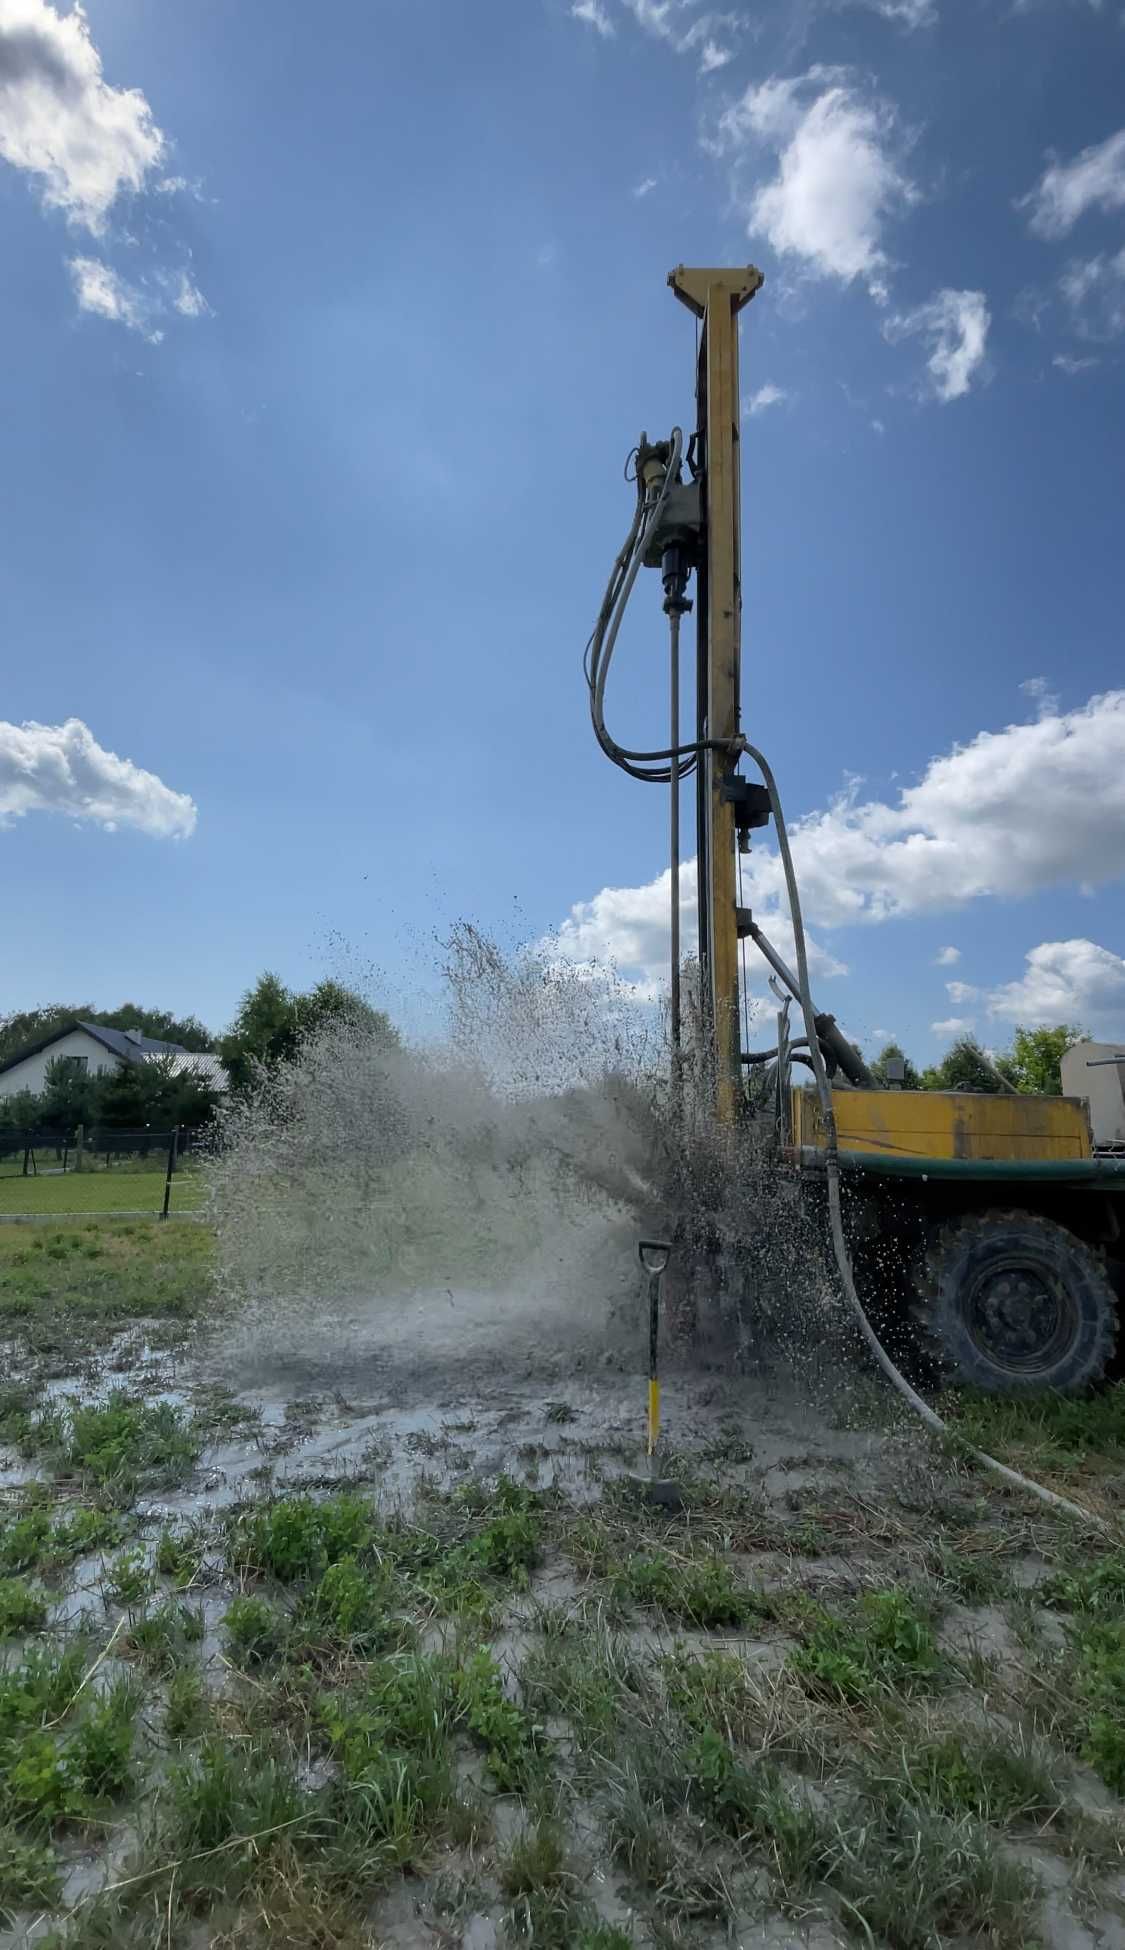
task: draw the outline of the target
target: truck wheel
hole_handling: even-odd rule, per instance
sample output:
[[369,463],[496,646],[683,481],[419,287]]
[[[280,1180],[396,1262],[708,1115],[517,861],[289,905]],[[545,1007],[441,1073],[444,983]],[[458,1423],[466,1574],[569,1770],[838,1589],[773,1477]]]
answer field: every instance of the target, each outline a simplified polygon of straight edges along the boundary
[[1116,1333],[1116,1300],[1108,1278],[1094,1253],[1061,1225],[1027,1210],[964,1215],[931,1235],[922,1268],[915,1313],[947,1380],[995,1394],[1025,1395],[1043,1391],[1076,1394],[1100,1380],[1112,1355]]

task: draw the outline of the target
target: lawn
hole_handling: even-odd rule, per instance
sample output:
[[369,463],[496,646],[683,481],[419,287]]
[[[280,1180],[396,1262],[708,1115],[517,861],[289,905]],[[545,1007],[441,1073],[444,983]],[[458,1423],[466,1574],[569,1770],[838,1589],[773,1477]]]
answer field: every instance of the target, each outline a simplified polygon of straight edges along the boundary
[[[136,1213],[159,1213],[163,1207],[165,1172],[162,1167],[148,1171],[120,1170],[69,1171],[0,1178],[0,1219],[6,1214],[48,1215]],[[198,1176],[186,1170],[173,1176],[170,1210],[180,1213],[198,1210],[201,1199],[201,1186]]]
[[164,1337],[182,1335],[202,1310],[212,1290],[214,1241],[209,1229],[201,1224],[99,1217],[72,1224],[0,1225],[0,1337],[19,1336],[33,1362],[95,1351],[123,1327],[140,1320],[164,1323]]

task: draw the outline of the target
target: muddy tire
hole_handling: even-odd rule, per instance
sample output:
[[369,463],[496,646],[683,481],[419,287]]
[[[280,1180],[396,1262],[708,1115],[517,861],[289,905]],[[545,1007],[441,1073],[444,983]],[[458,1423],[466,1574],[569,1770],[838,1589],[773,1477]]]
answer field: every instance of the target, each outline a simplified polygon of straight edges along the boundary
[[915,1317],[946,1381],[1009,1397],[1048,1391],[1076,1395],[1100,1380],[1113,1354],[1118,1303],[1099,1257],[1057,1222],[1023,1210],[963,1215],[930,1235],[916,1289]]

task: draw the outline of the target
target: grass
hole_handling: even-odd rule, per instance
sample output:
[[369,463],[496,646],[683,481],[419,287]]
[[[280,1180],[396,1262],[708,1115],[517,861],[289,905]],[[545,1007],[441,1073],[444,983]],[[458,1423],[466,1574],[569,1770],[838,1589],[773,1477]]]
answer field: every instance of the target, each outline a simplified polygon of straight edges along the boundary
[[1125,1382],[1120,1382],[1086,1398],[1049,1396],[1020,1401],[965,1393],[942,1404],[955,1429],[972,1443],[1027,1471],[1068,1474],[1094,1464],[1118,1469],[1125,1463]]
[[866,1593],[849,1615],[839,1615],[818,1607],[807,1613],[803,1644],[791,1654],[790,1664],[807,1690],[852,1703],[865,1702],[888,1690],[909,1692],[934,1685],[942,1670],[931,1625],[916,1601],[900,1590]]
[[195,1224],[164,1224],[159,1221],[101,1218],[84,1223],[0,1226],[0,1331],[19,1334],[32,1357],[73,1360],[135,1322],[158,1323],[163,1335],[183,1333],[204,1309],[213,1287],[214,1241],[207,1227]]
[[0,1637],[4,1639],[40,1631],[46,1625],[47,1611],[46,1594],[29,1586],[19,1578],[0,1578]]
[[[0,1214],[42,1216],[87,1214],[108,1215],[161,1215],[165,1189],[165,1168],[146,1170],[99,1170],[19,1176],[5,1175],[0,1179]],[[202,1207],[203,1187],[197,1174],[185,1171],[173,1174],[170,1208],[171,1213],[195,1213]]]
[[27,1420],[18,1443],[23,1453],[43,1457],[58,1474],[75,1475],[100,1491],[131,1499],[141,1484],[176,1481],[189,1471],[199,1456],[202,1441],[183,1411],[169,1402],[151,1402],[117,1388],[104,1403],[84,1404],[74,1400],[42,1409]]

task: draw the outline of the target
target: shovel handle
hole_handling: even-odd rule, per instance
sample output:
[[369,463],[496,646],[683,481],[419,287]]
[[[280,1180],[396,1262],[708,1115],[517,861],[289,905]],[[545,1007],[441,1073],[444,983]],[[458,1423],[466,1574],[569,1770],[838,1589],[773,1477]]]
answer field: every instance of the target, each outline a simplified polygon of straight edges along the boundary
[[672,1249],[671,1244],[663,1241],[641,1240],[638,1245],[638,1255],[643,1269],[652,1276],[658,1276],[663,1273],[668,1263]]

